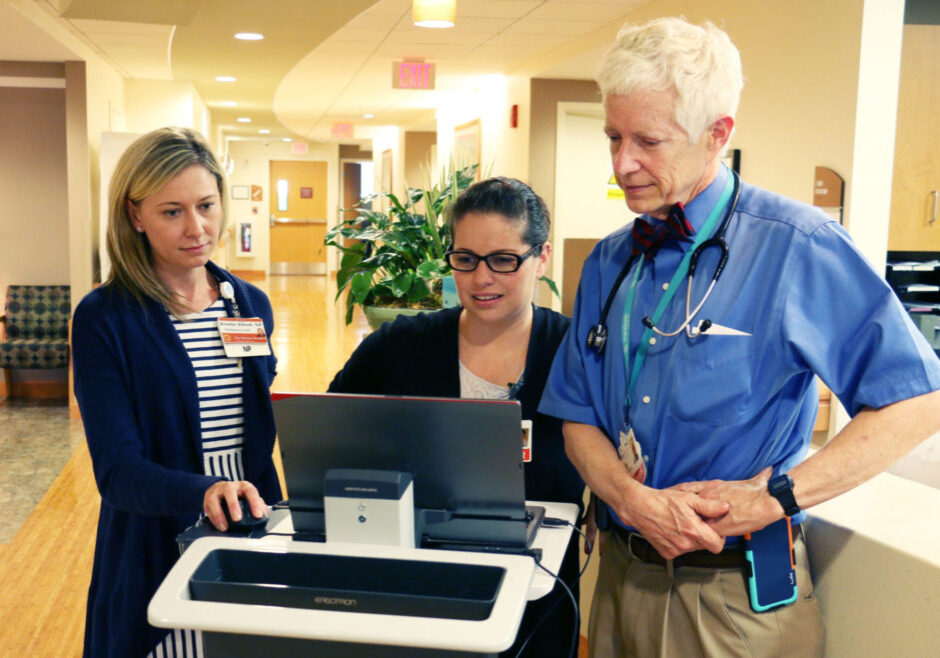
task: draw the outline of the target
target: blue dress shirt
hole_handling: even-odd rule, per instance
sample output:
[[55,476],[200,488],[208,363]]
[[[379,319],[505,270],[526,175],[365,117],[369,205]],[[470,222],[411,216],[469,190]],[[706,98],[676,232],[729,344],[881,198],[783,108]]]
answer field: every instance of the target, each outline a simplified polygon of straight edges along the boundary
[[[692,325],[705,318],[751,336],[706,334],[690,339],[684,331],[675,337],[647,336],[641,318],[652,314],[689,245],[675,242],[664,245],[651,263],[639,258],[618,292],[607,319],[609,341],[602,356],[585,346],[586,334],[599,321],[601,309],[632,248],[630,224],[599,242],[583,266],[571,327],[558,351],[539,409],[542,413],[599,427],[617,446],[620,429],[631,425],[643,449],[649,487],[664,488],[680,482],[711,479],[746,480],[770,464],[776,473],[785,472],[805,458],[819,404],[814,374],[818,374],[853,416],[864,406],[876,408],[940,388],[940,362],[881,276],[874,271],[839,224],[815,208],[743,183],[739,201],[726,229],[729,259],[721,277]],[[642,339],[649,349],[627,403],[625,354],[621,340],[628,289],[636,267],[640,267],[633,309],[628,309],[630,368]],[[686,206],[687,217],[698,232],[731,174],[723,166],[715,181]],[[692,287],[691,309],[702,300],[720,256],[714,247],[702,253]],[[686,277],[656,326],[667,332],[675,329],[685,320]]]

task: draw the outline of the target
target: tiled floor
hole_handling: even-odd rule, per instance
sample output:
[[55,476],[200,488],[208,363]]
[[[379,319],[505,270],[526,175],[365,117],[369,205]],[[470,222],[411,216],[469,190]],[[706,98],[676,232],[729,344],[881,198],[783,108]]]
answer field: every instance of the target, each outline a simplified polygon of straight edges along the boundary
[[39,401],[0,399],[0,511],[0,544],[9,542],[38,503],[82,439],[83,435],[80,420],[69,418],[67,401]]

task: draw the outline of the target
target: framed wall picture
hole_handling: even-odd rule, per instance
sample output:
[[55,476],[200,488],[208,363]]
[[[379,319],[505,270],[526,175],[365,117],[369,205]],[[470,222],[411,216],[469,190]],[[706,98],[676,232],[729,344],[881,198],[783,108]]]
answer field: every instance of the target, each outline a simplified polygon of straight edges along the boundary
[[[475,164],[481,165],[481,124],[479,118],[475,120],[456,126],[454,130],[453,160],[457,167],[461,168]],[[481,179],[480,166],[476,172],[476,181]]]
[[231,200],[250,200],[250,187],[247,185],[231,185]]

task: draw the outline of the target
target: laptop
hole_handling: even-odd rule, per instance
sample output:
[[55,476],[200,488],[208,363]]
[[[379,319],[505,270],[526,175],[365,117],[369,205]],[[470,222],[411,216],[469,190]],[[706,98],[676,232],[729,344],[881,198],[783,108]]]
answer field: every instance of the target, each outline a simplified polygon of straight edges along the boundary
[[316,393],[312,394],[275,394],[273,404],[293,524],[298,538],[323,541],[325,534],[324,511],[324,475],[331,468],[396,470],[411,473],[414,485],[416,544],[427,547],[506,552],[527,552],[546,512],[539,506],[526,507],[521,449],[521,407],[517,401],[480,400]]

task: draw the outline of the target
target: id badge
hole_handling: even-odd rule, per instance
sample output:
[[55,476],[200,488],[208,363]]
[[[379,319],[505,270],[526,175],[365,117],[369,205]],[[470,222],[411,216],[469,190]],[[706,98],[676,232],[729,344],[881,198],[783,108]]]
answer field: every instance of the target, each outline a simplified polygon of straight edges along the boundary
[[232,358],[239,358],[271,355],[271,351],[261,318],[218,318],[218,327],[226,356]]
[[522,436],[522,461],[528,463],[532,461],[532,429],[533,425],[531,420],[521,420]]
[[636,438],[631,426],[625,433],[622,429],[619,436],[618,454],[621,460],[635,480],[642,484],[645,482],[646,472],[646,468],[640,444]]

